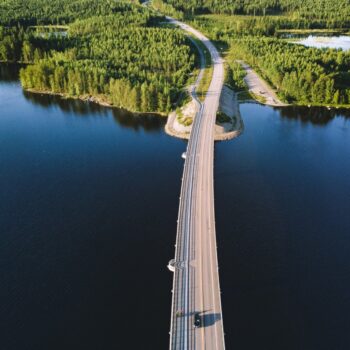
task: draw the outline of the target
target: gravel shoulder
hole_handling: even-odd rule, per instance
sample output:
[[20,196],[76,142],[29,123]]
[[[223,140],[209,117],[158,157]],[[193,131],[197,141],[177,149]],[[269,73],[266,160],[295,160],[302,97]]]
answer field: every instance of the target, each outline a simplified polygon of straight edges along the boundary
[[249,65],[244,62],[239,60],[240,61],[236,61],[241,64],[242,68],[246,71],[246,76],[244,79],[247,85],[249,90],[255,95],[261,98],[261,102],[259,98],[259,101],[261,103],[272,106],[289,106],[281,101],[280,101],[272,87],[267,84]]

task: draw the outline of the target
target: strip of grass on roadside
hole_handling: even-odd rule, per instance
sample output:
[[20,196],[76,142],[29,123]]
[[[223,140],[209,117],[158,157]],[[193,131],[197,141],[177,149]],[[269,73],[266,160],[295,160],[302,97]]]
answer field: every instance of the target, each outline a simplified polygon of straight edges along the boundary
[[[194,36],[188,33],[185,33],[197,44],[192,46],[197,50],[200,49],[204,54],[205,63],[204,64],[205,66],[202,78],[196,90],[199,99],[202,101],[204,100],[212,79],[213,70],[210,53],[203,43],[198,39]],[[194,83],[200,71],[200,54],[198,53],[196,64],[196,69],[193,71],[192,75],[188,81],[188,85]],[[179,106],[184,106],[189,100],[188,95],[185,91],[180,97],[176,105]],[[176,28],[176,25],[166,22],[162,22],[160,25],[164,27],[172,28]]]
[[255,92],[250,91],[250,96],[251,94],[252,98],[261,103],[264,104],[266,103],[266,99],[265,97],[254,93]]
[[205,66],[202,78],[196,90],[199,99],[202,101],[204,100],[212,79],[213,72],[213,68],[210,53],[203,43],[199,40],[197,38],[191,37],[196,43],[200,49],[204,54],[205,63],[204,67]]

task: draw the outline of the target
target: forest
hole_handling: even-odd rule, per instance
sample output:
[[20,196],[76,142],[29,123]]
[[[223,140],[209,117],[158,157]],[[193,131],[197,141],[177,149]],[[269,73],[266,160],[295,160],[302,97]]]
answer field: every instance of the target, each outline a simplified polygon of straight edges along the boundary
[[14,0],[1,0],[0,5],[0,25],[5,26],[20,26],[25,27],[33,25],[64,24],[70,23],[77,19],[85,19],[94,16],[102,16],[122,11],[129,8],[129,3],[138,3],[138,1],[119,1],[103,0],[101,1],[95,0]]
[[[227,62],[227,84],[238,90],[244,89],[243,82],[244,73],[235,60],[241,59],[248,63],[265,79],[275,87],[280,98],[285,102],[302,105],[317,105],[350,106],[350,51],[309,48],[290,42],[286,39],[279,38],[279,29],[294,29],[297,22],[288,14],[259,16],[214,14],[198,14],[186,20],[214,41],[225,57]],[[302,28],[309,28],[301,22],[298,22]]]
[[339,50],[322,50],[314,48],[309,48],[272,38],[245,37],[240,39],[233,40],[231,43],[232,54],[237,58],[247,61],[257,69],[265,79],[269,81],[277,90],[280,97],[287,102],[291,103],[321,105],[343,105],[350,104],[350,89],[349,85],[350,77],[350,53]]
[[190,17],[196,14],[212,13],[217,14],[244,15],[262,16],[284,14],[296,23],[301,22],[316,22],[319,26],[332,27],[338,26],[345,27],[349,27],[350,19],[350,2],[347,0],[251,0],[172,0],[154,0],[155,5],[158,6],[163,2],[164,10],[175,13],[175,11],[186,17]]
[[339,33],[347,33],[350,27],[350,23],[346,23],[342,21],[329,23],[326,23],[314,20],[315,21],[310,21],[303,19],[294,19],[288,16],[282,15],[253,16],[247,15],[203,14],[190,17],[186,21],[206,33],[214,40],[223,39],[227,41],[234,37],[247,35],[264,36],[278,36],[280,31],[297,30],[324,30],[335,31]]
[[[24,88],[37,91],[54,93],[76,97],[92,96],[100,100],[131,111],[148,112],[168,112],[177,100],[189,77],[195,62],[195,55],[188,39],[181,31],[162,27],[163,17],[152,13],[147,9],[138,5],[120,2],[83,0],[70,2],[63,0],[54,0],[55,5],[62,2],[63,10],[59,18],[47,11],[34,12],[37,7],[33,5],[33,12],[21,13],[22,17],[16,17],[18,26],[0,27],[0,60],[7,62],[20,62],[28,65],[20,71],[20,79]],[[30,25],[37,24],[65,24],[71,20],[75,20],[68,25],[68,32],[41,33]],[[78,10],[82,8],[82,17],[73,11],[72,3]],[[86,10],[86,3],[94,4],[93,10]],[[13,0],[7,3],[21,2]],[[41,0],[29,0],[35,3]],[[7,18],[8,24],[14,24]],[[91,15],[96,11],[99,15]]]
[[[71,96],[96,99],[131,111],[154,112],[167,112],[174,107],[189,80],[195,64],[195,51],[187,37],[180,31],[166,26],[164,17],[138,4],[138,1],[88,0],[51,0],[49,7],[44,0],[3,0],[0,5],[0,62],[19,62],[27,65],[20,72],[21,83],[25,89]],[[209,36],[227,56],[226,83],[236,89],[244,89],[244,74],[235,60],[242,59],[251,65],[276,88],[281,99],[295,104],[349,105],[350,51],[310,49],[278,38],[278,31],[282,29],[309,28],[350,28],[350,2],[346,0],[333,1],[327,0],[196,0],[153,0],[153,5],[165,13],[169,13],[177,17],[186,17],[186,21]]]

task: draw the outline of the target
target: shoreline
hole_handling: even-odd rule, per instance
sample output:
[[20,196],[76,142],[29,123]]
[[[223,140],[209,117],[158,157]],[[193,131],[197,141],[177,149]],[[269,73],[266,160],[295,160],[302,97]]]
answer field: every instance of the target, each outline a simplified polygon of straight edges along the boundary
[[[133,111],[113,105],[106,101],[101,97],[90,95],[71,96],[63,93],[56,93],[49,91],[43,91],[32,89],[25,89],[22,87],[23,91],[39,95],[46,95],[57,96],[63,99],[79,100],[83,102],[87,102],[94,103],[102,107],[123,110],[128,112],[136,116],[148,116],[153,115],[162,118],[167,118],[167,121],[165,125],[165,132],[170,136],[182,139],[188,140],[189,138],[190,131],[184,132],[177,131],[171,127],[176,117],[176,112],[174,111],[169,113],[159,112],[139,112]],[[260,101],[252,97],[251,101],[257,103],[274,107],[293,107],[316,108],[325,108],[328,110],[342,110],[340,109],[348,110],[350,109],[350,105],[327,105],[305,104],[300,104],[296,103],[290,104],[285,104],[281,106],[271,105]],[[215,133],[215,141],[230,140],[240,135],[242,131],[238,133],[234,131],[232,131],[222,135]],[[238,105],[241,103],[237,101]],[[236,96],[237,98],[237,94],[235,91]]]
[[[224,85],[221,93],[219,109],[222,112],[231,120],[223,123],[216,122],[214,130],[214,141],[222,141],[231,140],[241,135],[244,129],[244,124],[240,113],[237,95],[232,89]],[[169,114],[169,116],[165,128],[165,132],[170,136],[182,139],[189,140],[191,130],[193,124],[187,127],[180,125],[179,129],[179,124],[176,119],[177,117],[176,110]],[[194,120],[197,114],[197,111],[192,117],[194,122]]]
[[[104,107],[120,109],[125,110],[131,113],[139,116],[142,115],[155,115],[159,116],[163,118],[170,116],[172,112],[168,113],[156,111],[150,112],[146,112],[134,111],[121,107],[116,106],[112,104],[107,101],[101,96],[88,95],[72,96],[68,94],[49,91],[45,91],[33,89],[27,89],[22,87],[23,91],[25,91],[36,94],[42,94],[55,96],[59,96],[64,99],[72,99],[76,100],[78,99],[85,102],[92,102]],[[294,102],[289,104],[281,102],[281,105],[271,104],[264,102],[260,101],[252,96],[252,100],[264,105],[269,105],[275,107],[306,107],[310,108],[314,107],[332,109],[343,109],[350,110],[350,104],[346,105],[336,104],[324,104],[302,103]],[[0,65],[11,65],[18,66],[25,65],[25,63],[18,62],[0,61]],[[254,71],[258,78],[271,89],[273,90],[266,81],[262,78],[251,68],[252,71]],[[266,96],[261,95],[262,99]],[[250,91],[249,85],[247,90]],[[238,91],[239,94],[243,91]],[[242,61],[236,60],[240,63]]]
[[[188,34],[189,38],[197,49],[200,57],[200,68],[195,82],[187,88],[191,101],[181,108],[179,115],[177,110],[171,112],[168,117],[164,130],[169,136],[189,140],[194,120],[203,103],[198,95],[197,91],[203,80],[204,75],[207,68],[206,65],[207,58],[203,48]],[[233,139],[241,134],[243,130],[243,122],[239,110],[239,105],[237,99],[237,94],[227,86],[224,85],[220,93],[219,106],[218,110],[224,113],[228,119],[226,122],[222,123],[215,122],[214,129],[214,141],[221,141]],[[181,116],[192,120],[191,124],[187,126],[177,120],[179,116]],[[190,27],[186,24],[185,24],[180,28],[189,33],[193,34]],[[206,100],[208,91],[205,92],[204,101]],[[212,82],[213,76],[210,76],[210,83]],[[172,19],[168,17],[167,19],[172,23]],[[213,66],[210,59],[211,67]]]
[[275,107],[283,107],[290,106],[290,104],[283,103],[278,97],[276,93],[272,87],[249,65],[245,62],[241,60],[237,60],[246,73],[244,80],[248,88],[249,92],[251,92],[254,99],[260,103],[263,104]]
[[252,94],[252,99],[258,103],[274,107],[306,107],[310,108],[314,107],[332,109],[350,109],[350,105],[319,104],[305,103],[300,103],[296,102],[288,104],[281,101],[278,97],[276,93],[274,88],[264,79],[249,65],[243,61],[237,59],[237,61],[242,67],[246,72],[247,74],[244,80],[246,82],[248,91]]
[[103,107],[115,109],[124,110],[132,114],[137,116],[148,115],[155,115],[164,118],[168,116],[168,114],[163,112],[153,111],[155,112],[144,112],[134,111],[121,107],[116,106],[112,104],[105,100],[102,96],[86,95],[73,96],[63,93],[57,93],[49,91],[44,91],[32,89],[26,89],[22,87],[23,91],[29,92],[35,94],[41,94],[45,95],[58,96],[64,99],[81,100],[79,101],[94,103],[99,105]]

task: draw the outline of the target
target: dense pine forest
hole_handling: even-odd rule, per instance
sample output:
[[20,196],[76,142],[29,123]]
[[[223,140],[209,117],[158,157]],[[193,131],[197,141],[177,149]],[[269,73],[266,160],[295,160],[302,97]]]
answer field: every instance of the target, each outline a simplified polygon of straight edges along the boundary
[[348,106],[350,102],[350,52],[341,50],[308,48],[301,45],[294,44],[279,38],[279,30],[304,29],[330,29],[345,33],[349,31],[350,23],[350,0],[341,0],[336,2],[329,0],[241,0],[213,1],[209,0],[197,1],[154,0],[155,6],[169,12],[174,11],[174,15],[182,17],[213,40],[226,56],[227,66],[227,83],[237,90],[242,90],[244,72],[236,61],[240,59],[248,63],[275,88],[280,98],[285,102],[304,105],[319,105]]
[[[46,24],[67,24],[72,22],[76,19],[84,19],[93,16],[103,16],[130,8],[128,4],[124,1],[113,1],[104,0],[100,1],[94,0],[14,0],[2,0],[0,4],[0,24],[4,26],[24,26]],[[137,3],[139,2],[130,0],[128,3]]]
[[350,27],[350,4],[349,0],[249,0],[158,0],[154,0],[155,6],[162,6],[164,10],[186,17],[192,16],[196,14],[211,13],[237,15],[247,15],[260,16],[284,14],[289,16],[296,26],[299,23],[314,23],[315,25],[328,27],[330,28],[335,26]]
[[[26,89],[75,97],[89,98],[134,111],[151,112],[166,112],[172,109],[188,81],[195,63],[195,52],[186,36],[181,31],[164,26],[165,17],[140,5],[138,1],[96,0],[53,0],[48,4],[46,0],[3,0],[0,5],[0,62],[19,62],[25,64],[20,74],[22,85]],[[278,37],[280,30],[301,29],[329,29],[347,32],[350,27],[350,0],[342,0],[217,0],[153,0],[151,4],[162,12],[184,19],[211,38],[227,57],[227,84],[239,90],[244,88],[243,78],[244,74],[235,60],[241,59],[247,62],[275,87],[281,99],[287,102],[299,104],[350,105],[350,51],[313,49],[290,43]]]
[[[101,101],[134,111],[155,111],[164,112],[169,111],[183,89],[194,65],[194,56],[188,40],[181,31],[161,27],[164,17],[152,13],[147,9],[138,5],[114,1],[81,0],[77,1],[55,0],[46,6],[42,0],[31,0],[25,3],[18,0],[4,2],[0,7],[0,15],[2,27],[0,27],[0,60],[7,62],[22,62],[28,65],[20,71],[20,78],[24,88],[39,91],[81,97],[92,96]],[[66,32],[53,27],[51,32],[39,27],[33,28],[32,25],[61,25],[68,24]],[[5,14],[7,9],[12,9],[13,18]]]
[[232,16],[202,15],[194,19],[191,24],[198,28],[214,40],[220,48],[224,49],[229,68],[230,85],[242,90],[242,72],[235,60],[242,60],[248,63],[275,88],[280,98],[285,102],[304,105],[321,105],[348,106],[350,102],[350,51],[345,51],[333,49],[319,49],[306,47],[275,36],[275,32],[269,33],[269,29],[258,25],[252,30],[245,26],[241,26],[241,31],[236,29],[237,23],[228,19]]
[[269,81],[276,87],[280,97],[284,100],[290,103],[321,105],[341,105],[350,104],[350,53],[339,50],[323,50],[312,48],[307,48],[301,45],[297,45],[273,38],[264,38],[248,37],[231,41],[231,49],[236,58],[243,59],[251,64]]

